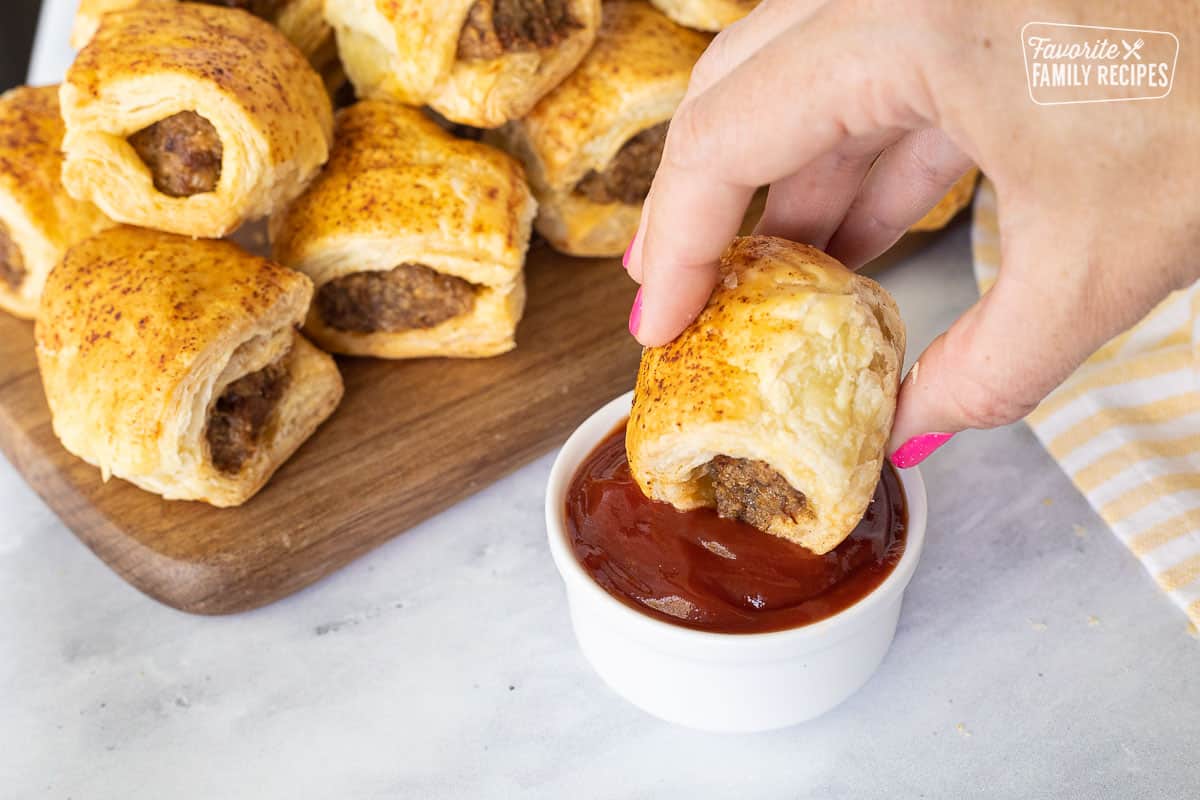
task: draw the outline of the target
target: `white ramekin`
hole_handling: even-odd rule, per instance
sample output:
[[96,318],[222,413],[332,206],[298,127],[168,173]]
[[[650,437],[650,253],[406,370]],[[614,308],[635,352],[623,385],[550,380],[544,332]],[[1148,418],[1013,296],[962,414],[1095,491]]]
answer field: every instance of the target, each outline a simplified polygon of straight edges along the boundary
[[898,472],[908,506],[907,544],[898,565],[875,591],[840,613],[807,626],[765,634],[723,634],[698,631],[667,623],[640,613],[611,596],[588,575],[574,555],[565,526],[566,492],[579,466],[611,431],[630,414],[632,391],[605,405],[574,431],[557,456],[548,481],[545,510],[550,549],[565,584],[573,628],[582,651],[602,679],[621,696],[653,716],[692,728],[717,732],[749,732],[781,728],[814,718],[842,702],[867,682],[886,654],[896,629],[903,593],[913,574],[923,546],[927,512],[925,487],[916,468]]

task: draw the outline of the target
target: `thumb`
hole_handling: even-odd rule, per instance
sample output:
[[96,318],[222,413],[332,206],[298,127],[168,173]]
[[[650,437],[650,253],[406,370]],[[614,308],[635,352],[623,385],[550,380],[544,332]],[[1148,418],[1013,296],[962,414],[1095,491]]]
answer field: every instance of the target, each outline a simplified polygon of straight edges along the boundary
[[895,421],[888,448],[893,465],[902,468],[915,466],[959,431],[974,428],[992,428],[1018,421],[1031,411],[1103,343],[1144,316],[1168,290],[1158,291],[1154,281],[1137,280],[1133,271],[1114,269],[1095,242],[1064,242],[1061,227],[1057,237],[1036,235],[1004,242],[1003,265],[997,284],[923,352],[901,385]]

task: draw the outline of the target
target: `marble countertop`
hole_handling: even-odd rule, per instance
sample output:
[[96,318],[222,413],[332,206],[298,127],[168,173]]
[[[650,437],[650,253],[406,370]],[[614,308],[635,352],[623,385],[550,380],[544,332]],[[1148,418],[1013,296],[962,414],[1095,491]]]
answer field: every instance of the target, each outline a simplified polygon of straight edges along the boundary
[[[559,580],[545,545],[540,503],[551,460],[549,454],[309,589],[268,608],[229,618],[194,618],[156,604],[124,584],[71,535],[3,460],[0,472],[0,796],[19,798],[146,798],[623,797],[943,797],[984,790],[998,797],[1194,797],[1200,789],[1195,747],[1200,737],[1200,657],[1183,618],[1101,523],[1024,426],[960,436],[927,464],[931,522],[925,554],[908,591],[896,641],[877,675],[847,703],[812,723],[783,732],[739,737],[698,734],[655,721],[613,695],[588,668],[573,642]],[[973,299],[966,226],[960,223],[934,246],[882,276],[908,318],[915,353]]]
[[[545,456],[294,597],[254,612],[228,618],[197,618],[165,608],[132,590],[90,554],[0,457],[0,796],[16,798],[365,798],[954,797],[975,793],[1014,798],[1185,798],[1200,794],[1200,651],[1182,616],[1094,514],[1023,424],[996,431],[961,435],[929,461],[930,523],[925,553],[909,588],[895,643],[877,675],[845,704],[810,724],[780,732],[739,737],[697,734],[651,719],[612,694],[587,667],[572,638],[562,589],[545,543],[540,503],[552,456]],[[933,246],[884,273],[882,280],[901,303],[915,354],[974,299],[967,225],[959,223]],[[44,46],[40,74],[54,74]]]

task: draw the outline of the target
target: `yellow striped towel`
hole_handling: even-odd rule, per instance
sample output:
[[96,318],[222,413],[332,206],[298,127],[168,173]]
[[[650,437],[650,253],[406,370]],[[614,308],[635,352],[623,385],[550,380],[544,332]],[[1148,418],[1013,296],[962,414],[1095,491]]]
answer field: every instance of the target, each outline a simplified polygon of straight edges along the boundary
[[[1140,325],[1108,342],[1027,418],[1032,430],[1116,535],[1139,559],[1166,593],[1189,615],[1193,625],[1200,627],[1200,400],[1193,361],[1200,337],[1200,290],[1195,287],[1169,296]],[[975,273],[981,292],[986,292],[996,281],[1000,260],[996,198],[993,184],[984,180],[975,198],[972,237]]]

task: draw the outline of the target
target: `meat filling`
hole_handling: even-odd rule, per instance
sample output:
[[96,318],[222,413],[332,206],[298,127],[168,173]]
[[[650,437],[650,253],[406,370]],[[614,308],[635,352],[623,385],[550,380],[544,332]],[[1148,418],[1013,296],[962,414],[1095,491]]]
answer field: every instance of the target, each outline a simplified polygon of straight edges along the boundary
[[712,481],[719,516],[739,520],[765,531],[773,520],[783,517],[794,521],[809,513],[806,496],[795,489],[776,471],[765,462],[719,455],[713,458],[705,468]]
[[625,143],[606,169],[600,172],[590,171],[576,186],[576,191],[595,203],[605,204],[617,202],[627,204],[639,204],[646,198],[663,153],[669,123],[664,122],[641,132]]
[[461,31],[458,47],[458,57],[465,60],[480,59],[494,59],[511,52],[529,52],[555,46],[581,26],[570,13],[569,0],[477,0],[470,9],[466,23]]
[[267,19],[271,18],[282,4],[282,0],[197,0],[203,4],[235,8],[247,11],[261,18]]
[[22,253],[10,236],[8,230],[4,224],[0,221],[0,280],[12,291],[18,290],[23,282],[26,274],[24,266]]
[[326,325],[337,330],[360,333],[387,332],[430,328],[467,312],[472,308],[475,300],[475,287],[465,280],[440,273],[422,265],[405,264],[388,271],[372,271],[350,274],[325,283],[317,293],[316,306]]
[[261,442],[272,413],[286,390],[290,377],[284,364],[278,361],[258,371],[247,375],[230,384],[221,395],[210,412],[206,432],[213,465],[219,471],[231,474],[240,472],[245,463],[252,458]]
[[186,197],[213,191],[219,182],[222,166],[223,146],[215,128],[206,118],[187,110],[164,119],[130,136],[128,140],[152,174],[155,187],[162,193],[172,197]]

